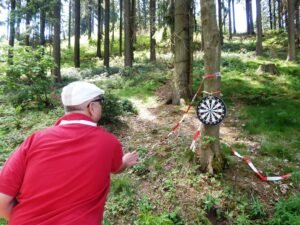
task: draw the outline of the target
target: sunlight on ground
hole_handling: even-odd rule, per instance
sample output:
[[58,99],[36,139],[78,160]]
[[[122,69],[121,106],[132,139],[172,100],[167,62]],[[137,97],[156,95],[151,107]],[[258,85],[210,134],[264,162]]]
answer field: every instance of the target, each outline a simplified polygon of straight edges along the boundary
[[138,110],[138,117],[139,117],[143,120],[145,120],[153,122],[157,122],[157,116],[152,113],[147,109],[150,108],[155,108],[159,106],[158,101],[157,103],[156,97],[150,97],[145,101],[143,101],[139,99],[135,98],[130,98],[130,100]]

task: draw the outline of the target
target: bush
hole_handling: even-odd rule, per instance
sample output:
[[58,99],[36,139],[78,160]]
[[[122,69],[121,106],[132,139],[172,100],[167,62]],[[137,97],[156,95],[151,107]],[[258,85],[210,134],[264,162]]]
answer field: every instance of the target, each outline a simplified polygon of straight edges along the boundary
[[105,94],[105,100],[103,106],[102,116],[100,122],[102,124],[106,124],[113,123],[111,124],[118,123],[119,121],[119,117],[124,115],[127,113],[136,113],[136,111],[133,106],[131,102],[127,100],[123,100],[116,96],[110,93],[106,93],[108,94]]
[[14,107],[20,110],[31,108],[43,108],[52,105],[48,96],[52,88],[50,88],[53,84],[53,80],[51,76],[48,72],[54,67],[54,63],[52,57],[49,55],[45,54],[45,50],[41,47],[34,49],[30,47],[18,47],[14,49],[13,65],[8,66],[3,70],[7,74],[3,76],[3,83],[1,89],[6,94],[9,101]]

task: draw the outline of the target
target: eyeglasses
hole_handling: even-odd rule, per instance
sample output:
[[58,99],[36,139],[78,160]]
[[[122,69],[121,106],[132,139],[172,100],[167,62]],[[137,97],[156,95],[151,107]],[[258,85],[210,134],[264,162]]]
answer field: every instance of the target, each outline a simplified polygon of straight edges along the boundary
[[99,98],[92,101],[90,102],[98,102],[102,105],[104,102],[104,96],[100,96]]

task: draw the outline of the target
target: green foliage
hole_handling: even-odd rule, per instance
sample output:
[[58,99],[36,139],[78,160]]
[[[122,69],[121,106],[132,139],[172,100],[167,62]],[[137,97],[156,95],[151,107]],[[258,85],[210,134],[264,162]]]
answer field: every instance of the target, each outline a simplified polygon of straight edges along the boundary
[[299,225],[300,217],[300,195],[298,194],[294,196],[292,196],[287,200],[283,200],[277,203],[276,205],[274,214],[268,224],[271,225]]
[[150,172],[149,169],[150,162],[151,160],[146,155],[148,151],[148,149],[144,147],[139,147],[137,150],[139,154],[139,163],[133,167],[133,171],[134,171],[136,175],[141,176],[145,175]]
[[131,102],[127,100],[123,100],[115,95],[110,93],[106,93],[105,96],[105,100],[103,105],[102,116],[100,122],[102,124],[114,123],[118,123],[119,121],[119,117],[124,115],[128,113],[136,113],[136,111],[133,106]]
[[261,217],[265,216],[264,206],[261,203],[256,197],[252,196],[252,200],[250,206],[250,214],[252,219],[263,218]]
[[7,223],[4,219],[0,219],[0,225],[7,225]]
[[51,106],[51,101],[49,98],[49,94],[51,91],[51,87],[53,87],[53,79],[49,73],[50,69],[54,68],[54,64],[51,56],[45,53],[45,49],[41,48],[41,47],[34,49],[30,47],[16,47],[14,51],[13,65],[8,66],[5,71],[6,73],[3,78],[2,90],[6,95],[10,103],[20,111],[26,109],[38,108],[39,109]]

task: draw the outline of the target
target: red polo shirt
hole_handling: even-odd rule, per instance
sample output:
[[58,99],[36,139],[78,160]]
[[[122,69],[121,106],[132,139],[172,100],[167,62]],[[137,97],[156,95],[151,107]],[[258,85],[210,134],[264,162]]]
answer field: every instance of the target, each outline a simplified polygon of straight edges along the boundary
[[75,113],[66,115],[59,119],[54,126],[37,132],[28,137],[22,144],[10,157],[5,164],[0,174],[0,192],[12,196],[16,196],[18,202],[17,206],[13,209],[9,225],[101,225],[106,197],[109,191],[111,172],[116,172],[120,167],[122,163],[122,152],[121,145],[117,138],[96,125],[90,118],[84,115]]

